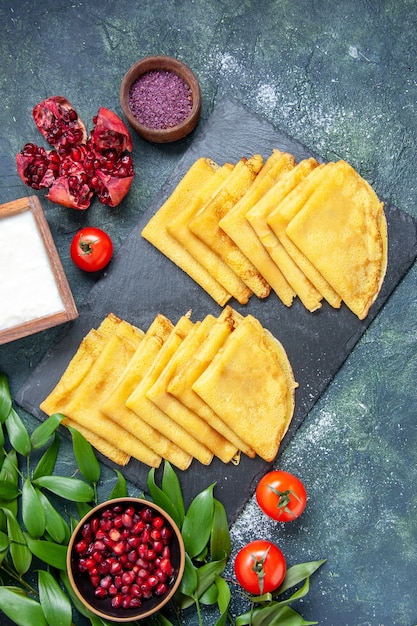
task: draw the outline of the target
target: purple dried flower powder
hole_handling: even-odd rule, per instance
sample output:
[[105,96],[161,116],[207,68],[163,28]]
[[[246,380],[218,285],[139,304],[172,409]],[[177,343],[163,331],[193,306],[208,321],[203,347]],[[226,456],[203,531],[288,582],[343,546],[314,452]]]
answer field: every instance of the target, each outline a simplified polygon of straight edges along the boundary
[[138,122],[150,128],[157,129],[168,129],[179,125],[190,115],[192,107],[192,94],[190,86],[179,76],[172,71],[164,70],[151,70],[140,76],[132,85],[129,96],[129,107]]

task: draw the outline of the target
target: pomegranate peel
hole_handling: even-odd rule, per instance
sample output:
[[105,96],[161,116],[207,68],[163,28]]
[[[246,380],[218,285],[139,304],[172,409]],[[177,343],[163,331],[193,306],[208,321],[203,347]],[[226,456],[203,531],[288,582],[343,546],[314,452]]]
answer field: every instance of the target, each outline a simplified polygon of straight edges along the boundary
[[32,143],[26,143],[16,157],[17,172],[25,184],[35,189],[47,188],[49,191],[46,196],[49,200],[67,207],[83,210],[89,207],[92,198],[95,194],[100,202],[112,207],[117,206],[128,193],[134,177],[133,161],[131,156],[132,144],[131,136],[126,126],[117,114],[104,107],[100,108],[93,120],[93,128],[88,137],[85,125],[67,99],[62,96],[53,96],[37,104],[32,110],[35,123],[42,135],[53,148],[49,151]]

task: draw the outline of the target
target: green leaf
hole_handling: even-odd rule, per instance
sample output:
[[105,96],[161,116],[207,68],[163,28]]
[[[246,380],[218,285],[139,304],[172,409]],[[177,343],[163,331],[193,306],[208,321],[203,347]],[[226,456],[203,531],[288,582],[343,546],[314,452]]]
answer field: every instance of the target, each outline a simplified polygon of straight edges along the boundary
[[207,563],[199,568],[198,567],[197,574],[198,582],[196,590],[193,594],[197,597],[200,598],[206,591],[215,581],[217,576],[221,575],[223,573],[226,563],[226,559],[221,561],[214,561]]
[[128,495],[127,483],[125,478],[119,470],[115,469],[116,477],[117,475],[117,480],[114,486],[111,491],[109,498],[112,499],[123,497]]
[[218,594],[217,588],[214,582],[213,584],[209,586],[207,590],[203,593],[199,599],[200,604],[208,605],[212,605],[216,603],[217,602]]
[[0,423],[4,423],[8,416],[12,406],[12,400],[8,383],[8,379],[4,373],[0,372]]
[[182,521],[180,516],[175,505],[162,489],[156,485],[155,478],[155,470],[153,467],[148,474],[148,478],[147,482],[148,490],[153,502],[160,507],[170,515],[177,525],[181,528]]
[[0,499],[5,500],[13,500],[18,497],[19,493],[18,488],[14,481],[6,480],[0,480]]
[[180,592],[186,596],[192,597],[194,593],[197,588],[198,580],[196,567],[193,564],[188,554],[185,554],[185,565],[184,572],[179,588]]
[[33,431],[30,440],[33,448],[38,449],[44,446],[49,440],[53,436],[61,422],[64,417],[61,413],[55,413],[50,416]]
[[1,531],[0,532],[0,550],[1,552],[5,550],[9,547],[9,539],[7,534]]
[[301,615],[289,606],[283,606],[279,603],[274,604],[264,608],[255,610],[252,621],[252,626],[309,626],[317,624],[318,622],[305,621]]
[[40,604],[27,596],[19,588],[13,587],[0,586],[0,603],[1,609],[4,613],[10,619],[18,626],[26,626],[30,625],[43,626],[48,626],[46,621]]
[[29,550],[38,558],[47,564],[60,570],[66,570],[66,562],[67,546],[60,545],[52,542],[40,539],[32,539],[26,532],[25,537]]
[[273,593],[274,597],[278,596],[290,588],[301,582],[310,576],[326,562],[326,558],[322,560],[309,562],[293,565],[287,571],[283,582],[276,592]]
[[48,448],[42,456],[34,469],[32,478],[34,480],[42,476],[49,475],[53,473],[58,455],[60,446],[60,439],[56,432],[54,438],[52,442]]
[[214,511],[214,500],[213,495],[214,483],[197,495],[192,501],[184,518],[182,529],[182,534],[186,550],[190,556],[192,558],[201,553],[208,543],[212,527]]
[[231,598],[231,593],[230,588],[225,579],[220,576],[216,576],[215,583],[217,587],[218,593],[218,598],[217,600],[220,612],[224,615],[227,615]]
[[23,456],[28,456],[31,450],[30,438],[27,430],[19,416],[13,408],[11,408],[5,423],[10,443],[17,452]]
[[32,555],[27,545],[24,535],[16,518],[11,511],[7,509],[3,509],[5,516],[6,514],[8,535],[10,541],[9,550],[15,568],[20,575],[22,575],[28,571],[30,567],[32,559]]
[[48,571],[40,570],[38,574],[39,592],[39,596],[42,608],[48,624],[52,624],[55,626],[71,626],[72,622],[72,613],[71,604],[66,594],[65,594],[56,580]]
[[33,482],[39,487],[43,487],[63,498],[69,500],[76,502],[91,502],[94,498],[94,490],[90,485],[82,480],[63,476],[45,475],[37,478]]
[[180,522],[179,526],[181,527],[184,519],[185,511],[184,501],[179,479],[169,462],[165,461],[162,479],[162,490],[170,499],[174,505],[178,515]]
[[70,537],[70,530],[67,524],[63,518],[54,507],[44,493],[39,490],[36,490],[38,497],[43,509],[46,521],[46,530],[53,540],[58,543],[63,543]]
[[90,617],[91,613],[84,605],[79,599],[75,593],[69,580],[68,574],[66,570],[61,570],[59,573],[60,579],[64,586],[66,591],[72,602],[76,610],[82,615],[86,617]]
[[227,517],[224,506],[216,499],[214,499],[214,513],[210,539],[210,546],[211,558],[216,561],[229,558],[231,551],[231,541]]
[[100,478],[100,465],[96,457],[93,449],[91,445],[78,430],[68,427],[71,433],[74,453],[79,469],[86,480],[94,484],[97,484]]
[[46,521],[44,510],[36,492],[31,482],[29,477],[27,477],[23,484],[22,491],[22,518],[25,526],[30,535],[34,537],[41,537],[45,531]]
[[3,426],[0,422],[0,454],[4,454],[3,451],[4,446],[5,442],[5,438],[4,433]]

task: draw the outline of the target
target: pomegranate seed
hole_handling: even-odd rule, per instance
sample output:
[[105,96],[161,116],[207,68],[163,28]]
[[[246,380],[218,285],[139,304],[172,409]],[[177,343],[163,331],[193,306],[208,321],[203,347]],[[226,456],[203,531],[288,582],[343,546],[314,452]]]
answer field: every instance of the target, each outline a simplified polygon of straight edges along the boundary
[[90,581],[93,587],[96,588],[100,585],[100,576],[96,575],[94,576],[90,576]]
[[168,588],[168,586],[164,583],[159,583],[156,587],[154,591],[155,595],[159,596],[163,595],[167,592]]
[[120,540],[120,532],[118,529],[114,528],[112,528],[109,532],[108,536],[112,541],[116,542]]
[[113,552],[117,555],[122,555],[126,550],[126,544],[124,541],[120,541],[116,543],[113,548]]
[[83,539],[83,540],[80,541],[74,546],[76,551],[78,554],[82,554],[86,553],[88,546],[88,545],[87,541]]
[[122,607],[122,603],[123,597],[121,593],[118,593],[112,598],[111,603],[112,607],[115,608],[120,608]]
[[136,583],[132,584],[130,589],[132,596],[136,598],[140,598],[142,596],[140,588],[140,585]]
[[122,607],[126,609],[128,609],[132,600],[132,596],[128,594],[122,596]]
[[122,521],[125,528],[131,528],[133,524],[133,518],[131,514],[127,512],[126,512],[122,514]]
[[101,577],[100,585],[102,588],[107,589],[109,588],[112,583],[112,577],[109,575],[107,575],[102,578]]
[[165,558],[166,559],[162,559],[160,565],[160,570],[170,576],[173,574],[173,568],[171,563],[170,560]]
[[119,561],[115,560],[117,561],[112,562],[110,566],[110,573],[113,575],[121,573],[123,568],[122,569],[122,565]]
[[134,582],[135,578],[135,574],[133,572],[129,571],[122,573],[122,581],[124,585],[130,585]]
[[108,596],[108,590],[99,586],[95,590],[95,595],[96,597],[104,599],[105,598]]
[[157,516],[153,518],[152,522],[152,526],[157,529],[158,529],[162,528],[165,524],[165,520],[160,516]]

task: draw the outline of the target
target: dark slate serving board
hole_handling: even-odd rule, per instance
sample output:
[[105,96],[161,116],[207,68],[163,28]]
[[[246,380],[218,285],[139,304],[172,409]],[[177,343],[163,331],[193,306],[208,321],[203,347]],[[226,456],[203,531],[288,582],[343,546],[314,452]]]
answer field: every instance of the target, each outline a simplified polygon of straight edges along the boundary
[[[191,308],[193,322],[210,313],[218,315],[221,309],[198,285],[141,237],[141,229],[168,196],[192,162],[200,156],[207,156],[221,163],[260,153],[266,158],[274,148],[291,152],[298,160],[311,156],[322,159],[238,102],[227,99],[218,104],[209,120],[196,135],[194,141],[136,226],[112,262],[107,274],[97,282],[79,311],[80,317],[66,326],[63,333],[38,365],[17,395],[17,402],[30,413],[42,420],[46,417],[39,409],[39,404],[54,387],[85,334],[92,327],[96,327],[110,311],[145,330],[158,312],[165,314],[174,322]],[[282,451],[337,372],[355,345],[417,257],[417,224],[409,215],[386,203],[385,207],[389,234],[389,258],[387,274],[381,293],[366,320],[360,322],[345,306],[336,311],[325,303],[319,311],[309,314],[298,300],[288,310],[273,293],[262,301],[253,296],[246,306],[230,301],[240,313],[254,315],[282,342],[288,353],[299,387],[296,392],[296,406],[293,421],[280,449]],[[259,478],[269,467],[263,460],[243,457],[239,466],[226,465],[216,459],[208,468],[195,461],[186,472],[178,472],[187,502],[199,492],[213,482],[217,482],[216,495],[226,506],[230,522],[234,521],[253,491]],[[132,460],[123,470],[126,478],[145,489],[148,467]]]

